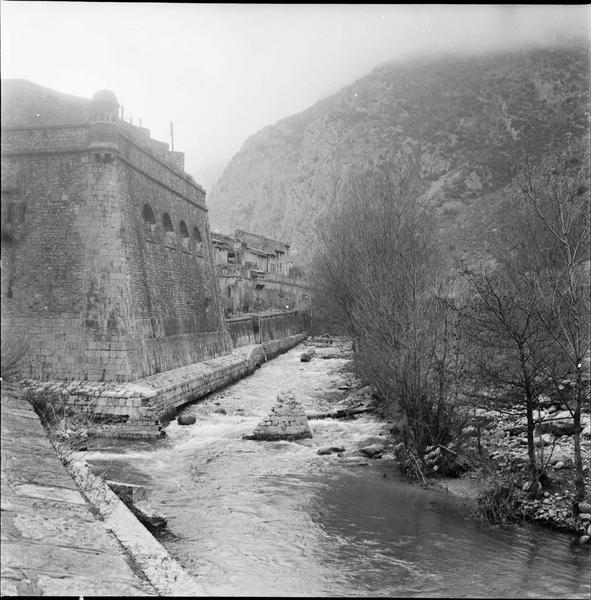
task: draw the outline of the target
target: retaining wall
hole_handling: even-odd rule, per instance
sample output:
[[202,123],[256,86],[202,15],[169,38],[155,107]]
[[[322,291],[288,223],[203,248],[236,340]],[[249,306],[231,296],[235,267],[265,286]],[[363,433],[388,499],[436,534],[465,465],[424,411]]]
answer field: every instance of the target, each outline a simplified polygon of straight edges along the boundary
[[251,314],[226,320],[226,326],[231,338],[234,348],[249,344],[262,343],[288,337],[309,330],[310,320],[308,313],[296,311],[288,311],[290,312]]
[[203,397],[251,373],[265,361],[293,347],[305,339],[306,334],[300,333],[237,348],[231,354],[181,367],[126,383],[70,381],[22,381],[29,394],[42,396],[52,402],[63,402],[83,412],[92,412],[97,432],[103,436],[133,438],[153,438],[162,435],[162,427],[180,406]]

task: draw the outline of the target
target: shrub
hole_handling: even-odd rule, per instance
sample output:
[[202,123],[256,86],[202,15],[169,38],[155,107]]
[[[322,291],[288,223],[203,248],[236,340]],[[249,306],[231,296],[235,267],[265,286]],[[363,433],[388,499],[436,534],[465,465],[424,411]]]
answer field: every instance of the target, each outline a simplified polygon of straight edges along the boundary
[[510,478],[494,479],[490,478],[476,497],[476,506],[474,510],[474,515],[478,517],[483,521],[495,524],[505,523],[516,519],[516,509],[518,505],[518,485]]
[[95,423],[95,415],[89,406],[84,411],[80,411],[69,405],[67,397],[59,392],[49,392],[39,393],[28,390],[24,397],[31,405],[40,418],[42,423],[46,429],[53,444],[65,445],[66,449],[73,450],[85,444],[87,439],[91,435],[89,431]]
[[29,350],[29,345],[27,337],[3,337],[0,343],[0,358],[1,362],[0,366],[2,379],[9,380],[18,377],[20,371],[24,360]]

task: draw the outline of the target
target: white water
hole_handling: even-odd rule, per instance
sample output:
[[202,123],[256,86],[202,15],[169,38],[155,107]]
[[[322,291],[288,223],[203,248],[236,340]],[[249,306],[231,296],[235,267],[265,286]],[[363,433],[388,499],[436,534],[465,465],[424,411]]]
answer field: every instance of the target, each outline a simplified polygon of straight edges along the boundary
[[[134,444],[115,451],[86,453],[90,463],[113,478],[141,482],[152,489],[151,503],[169,518],[168,533],[160,540],[212,595],[341,595],[493,597],[589,597],[590,553],[572,543],[572,537],[533,526],[486,527],[470,519],[462,503],[441,493],[424,489],[401,478],[392,463],[352,456],[358,447],[383,439],[388,426],[366,415],[351,421],[321,420],[310,421],[313,439],[300,442],[258,442],[242,440],[270,410],[278,392],[291,389],[309,413],[327,410],[336,400],[344,377],[334,370],[344,364],[345,360],[315,358],[309,363],[300,363],[301,346],[273,360],[249,377],[185,410],[198,417],[195,425],[182,427],[173,421],[167,428],[168,438],[154,445]],[[340,445],[347,449],[346,457],[316,455],[318,447]],[[226,415],[214,412],[224,408]]]

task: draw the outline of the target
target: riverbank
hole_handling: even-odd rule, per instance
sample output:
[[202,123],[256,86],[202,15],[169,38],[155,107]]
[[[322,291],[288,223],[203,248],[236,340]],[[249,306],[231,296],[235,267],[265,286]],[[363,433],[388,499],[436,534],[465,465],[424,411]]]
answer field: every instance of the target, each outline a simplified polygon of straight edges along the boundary
[[[166,427],[167,436],[152,443],[136,441],[98,446],[77,456],[84,457],[96,476],[145,487],[153,507],[168,518],[166,531],[154,534],[184,569],[216,596],[323,596],[526,597],[586,597],[587,552],[571,542],[572,536],[548,531],[536,525],[487,527],[470,518],[467,504],[447,494],[412,483],[399,472],[392,452],[384,452],[380,460],[371,459],[360,450],[392,443],[387,422],[365,412],[348,419],[328,417],[308,420],[313,437],[304,440],[263,442],[245,439],[273,411],[279,393],[291,390],[308,414],[325,414],[338,407],[352,391],[342,369],[346,359],[325,357],[334,351],[327,342],[308,363],[300,360],[308,345],[302,345],[261,366],[253,374],[183,409],[188,425],[173,421]],[[339,446],[341,454],[322,455],[322,449]]]
[[[582,417],[581,447],[583,459],[587,497],[580,505],[578,518],[573,515],[574,501],[574,448],[572,418],[565,405],[547,396],[541,399],[541,409],[535,415],[537,422],[537,452],[545,471],[542,481],[542,497],[530,498],[527,467],[528,462],[525,417],[517,412],[508,413],[495,410],[470,409],[462,434],[461,444],[453,445],[447,450],[459,453],[456,476],[438,475],[439,456],[445,451],[437,448],[428,448],[424,458],[427,466],[425,470],[426,484],[463,499],[472,505],[475,513],[479,500],[505,486],[508,497],[506,516],[509,521],[532,521],[557,530],[574,534],[581,543],[588,543],[591,535],[590,495],[591,491],[591,419],[588,406]],[[348,394],[337,408],[352,410],[371,407],[373,413],[391,422],[392,438],[375,451],[373,458],[395,455],[397,467],[403,467],[404,459],[395,421],[388,417],[373,394],[371,388],[359,380],[347,366]],[[352,347],[344,338],[318,337],[309,339],[307,344],[318,349],[316,360],[326,356],[339,356],[352,359]]]
[[164,435],[163,429],[179,407],[201,398],[250,374],[264,362],[292,348],[306,338],[306,334],[300,333],[235,348],[229,354],[154,374],[127,383],[54,380],[39,381],[24,379],[20,381],[30,401],[43,405],[49,403],[69,412],[88,416],[88,434],[104,437],[154,440]]
[[[2,595],[45,594],[74,595],[205,595],[207,591],[179,565],[111,489],[103,478],[92,474],[89,466],[81,455],[99,434],[109,434],[108,428],[93,429],[97,417],[93,412],[76,410],[67,399],[79,389],[71,382],[44,382],[33,393],[31,385],[2,383],[2,552],[3,556]],[[166,402],[157,410],[164,416],[176,413],[177,406],[186,403],[185,388],[190,385],[193,395],[202,396],[254,371],[260,364],[292,347],[304,339],[302,333],[238,349],[229,356],[155,376],[151,382]],[[38,473],[39,463],[44,467],[43,476]],[[104,391],[105,384],[96,384],[100,391]]]
[[93,510],[61,463],[37,415],[17,387],[9,386],[3,381],[1,390],[2,524],[1,550],[2,556],[1,595],[36,595],[73,596],[94,595],[135,596],[156,595],[155,590],[147,580],[129,565],[118,541],[95,517]]

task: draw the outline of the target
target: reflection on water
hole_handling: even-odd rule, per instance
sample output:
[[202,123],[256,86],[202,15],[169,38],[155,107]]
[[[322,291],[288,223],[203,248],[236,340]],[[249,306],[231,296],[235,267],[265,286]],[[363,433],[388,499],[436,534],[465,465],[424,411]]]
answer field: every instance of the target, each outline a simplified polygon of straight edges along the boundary
[[298,361],[301,350],[295,349],[265,365],[252,376],[187,409],[198,417],[195,425],[180,428],[174,421],[167,429],[168,437],[152,447],[134,444],[123,451],[90,453],[89,461],[114,478],[143,483],[152,489],[152,504],[169,517],[169,533],[160,540],[184,566],[198,577],[208,592],[217,595],[301,595],[508,597],[589,597],[590,552],[572,544],[572,537],[535,527],[484,527],[467,517],[467,507],[450,496],[414,485],[401,478],[391,463],[354,458],[316,455],[318,447],[343,444],[349,452],[383,436],[388,427],[365,415],[354,421],[319,420],[310,422],[314,438],[297,443],[244,441],[242,435],[251,432],[272,406],[277,393],[291,388],[309,412],[327,410],[343,377],[334,370],[345,362],[341,359],[314,360],[304,366]]

